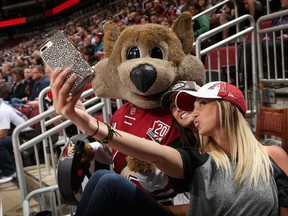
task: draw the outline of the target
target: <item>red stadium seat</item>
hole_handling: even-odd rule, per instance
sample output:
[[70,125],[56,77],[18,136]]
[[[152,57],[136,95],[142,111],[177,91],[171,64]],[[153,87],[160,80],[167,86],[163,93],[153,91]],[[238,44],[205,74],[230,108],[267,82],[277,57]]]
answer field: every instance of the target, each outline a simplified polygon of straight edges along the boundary
[[206,77],[209,78],[209,71],[211,71],[212,79],[211,81],[221,80],[224,81],[228,81],[228,75],[227,74],[229,69],[229,72],[230,78],[229,82],[233,83],[234,82],[236,77],[232,74],[235,74],[236,62],[236,60],[238,57],[239,48],[236,46],[226,46],[228,47],[223,47],[212,50],[210,53],[206,55],[205,66],[206,73]]

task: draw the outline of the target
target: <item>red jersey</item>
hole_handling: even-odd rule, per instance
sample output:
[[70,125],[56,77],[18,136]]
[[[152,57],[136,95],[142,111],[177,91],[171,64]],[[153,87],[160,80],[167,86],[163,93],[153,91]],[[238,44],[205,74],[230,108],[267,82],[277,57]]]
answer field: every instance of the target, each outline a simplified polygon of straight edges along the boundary
[[[173,141],[180,138],[180,136],[173,119],[172,113],[165,111],[160,108],[149,109],[145,109],[139,108],[132,104],[128,102],[118,109],[112,117],[110,122],[112,126],[118,129],[140,137],[155,141],[163,145],[169,145]],[[126,165],[126,156],[119,152],[113,150],[114,172],[120,173]]]

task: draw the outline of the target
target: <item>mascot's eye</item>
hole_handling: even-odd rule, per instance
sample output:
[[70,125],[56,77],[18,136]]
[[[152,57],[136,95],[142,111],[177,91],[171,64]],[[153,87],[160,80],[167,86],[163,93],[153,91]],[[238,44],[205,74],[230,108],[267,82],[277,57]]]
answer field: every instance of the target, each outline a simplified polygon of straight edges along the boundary
[[140,58],[140,51],[138,47],[133,47],[128,51],[127,56],[128,61],[130,59]]
[[151,51],[151,58],[154,58],[163,59],[163,54],[161,49],[157,47],[154,47]]

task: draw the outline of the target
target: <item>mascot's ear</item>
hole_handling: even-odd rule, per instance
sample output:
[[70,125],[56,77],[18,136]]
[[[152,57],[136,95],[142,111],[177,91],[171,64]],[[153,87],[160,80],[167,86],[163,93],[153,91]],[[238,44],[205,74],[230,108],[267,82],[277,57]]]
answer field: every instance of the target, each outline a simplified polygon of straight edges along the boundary
[[177,19],[173,28],[174,33],[175,33],[180,40],[182,44],[183,49],[185,53],[186,54],[190,54],[192,50],[193,46],[194,38],[194,34],[192,26],[192,17],[190,13],[188,12],[184,12],[180,14],[180,15]]
[[105,56],[103,57],[107,58],[109,57],[112,51],[116,41],[118,38],[120,34],[120,33],[116,25],[108,22],[106,22],[103,27],[104,31],[104,36],[103,40],[104,46],[104,52]]

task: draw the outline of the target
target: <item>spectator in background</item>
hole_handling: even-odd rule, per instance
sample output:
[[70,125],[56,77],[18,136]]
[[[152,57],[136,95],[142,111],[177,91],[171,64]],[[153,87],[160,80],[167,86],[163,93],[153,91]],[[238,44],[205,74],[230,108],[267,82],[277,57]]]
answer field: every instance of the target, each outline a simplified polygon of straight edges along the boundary
[[189,2],[189,0],[180,0],[180,4],[177,9],[176,14],[179,15],[183,12],[186,11],[187,11]]
[[166,17],[164,17],[161,22],[160,24],[167,27],[167,28],[171,29],[172,23],[172,21]]
[[84,58],[88,63],[90,66],[94,66],[98,61],[96,60],[94,56],[94,52],[86,48],[85,47],[82,53],[82,54]]
[[19,58],[18,56],[14,62],[14,67],[24,67],[25,63],[24,62],[24,57],[19,56]]
[[102,59],[103,55],[104,47],[103,38],[104,34],[102,32],[98,32],[98,34],[97,32],[95,36],[96,40],[96,46],[94,50],[94,55],[96,62],[96,63],[100,61]]
[[10,72],[13,67],[13,64],[11,62],[7,62],[7,61],[3,63],[2,66],[2,79],[6,80],[4,81],[10,84],[12,84],[12,82],[13,80],[11,75]]
[[152,1],[147,1],[145,4],[145,9],[144,13],[150,20],[151,13],[153,6],[153,5]]
[[[213,14],[210,20],[212,26],[215,27],[220,26],[226,23],[235,18],[235,11],[234,4],[231,2],[226,2],[228,3],[224,4],[220,11]],[[234,27],[232,28],[227,28],[222,31],[222,33],[216,35],[215,38],[215,42],[228,38],[228,36],[233,34],[235,31]]]
[[[198,36],[205,32],[207,32],[210,28],[210,24],[209,17],[205,14],[195,19],[193,23],[194,36],[194,40],[196,41]],[[202,12],[201,6],[196,2],[195,2],[188,4],[188,10],[192,16],[194,16]],[[201,49],[204,49],[208,47],[209,46],[209,42],[207,41],[205,41],[201,43]],[[202,63],[205,64],[205,61],[206,55],[202,55],[201,58]],[[195,52],[193,48],[192,54],[196,55],[195,54]]]
[[150,17],[150,23],[156,24],[160,24],[160,20],[159,15],[155,12],[153,12]]
[[[193,23],[193,27],[195,40],[196,40],[198,36],[205,32],[207,32],[210,28],[210,26],[209,17],[205,14],[201,16],[195,19],[195,20]],[[201,7],[197,2],[193,2],[188,5],[188,10],[192,16],[194,16],[202,12],[202,8]]]
[[[95,48],[95,46],[96,45],[92,44],[92,37],[91,35],[87,35],[84,39],[84,44],[85,50],[89,53],[93,53],[93,52]],[[97,43],[96,40],[95,43]]]
[[168,14],[168,17],[171,12],[176,12],[177,8],[174,4],[175,2],[172,0],[163,0],[162,3],[163,6],[166,13],[166,17]]
[[32,79],[35,82],[32,90],[31,93],[28,98],[29,101],[32,101],[38,98],[39,95],[42,90],[50,85],[50,81],[49,80],[45,75],[45,71],[43,66],[41,65],[35,65],[37,66],[33,66],[32,69],[31,74],[32,72]]
[[77,34],[73,34],[75,35],[70,36],[70,38],[76,47],[78,47],[80,45],[81,37]]
[[25,92],[25,90],[28,84],[27,80],[25,80],[24,73],[24,71],[22,67],[16,67],[12,69],[10,73],[11,73],[13,80],[13,82],[11,90],[8,97],[3,99],[10,102],[14,99],[12,98],[22,98],[30,96]]
[[42,65],[43,67],[43,61],[40,55],[40,51],[36,50],[35,50],[32,55],[32,60],[31,60],[33,65]]
[[145,15],[143,15],[140,20],[140,24],[144,24],[149,23],[149,18]]
[[[16,178],[16,168],[15,163],[12,156],[13,155],[12,136],[13,129],[17,126],[25,122],[25,120],[20,112],[15,109],[2,100],[0,100],[0,168],[2,171],[2,176],[0,179],[0,184],[6,183],[11,181]],[[0,85],[0,98],[7,97],[8,92],[7,89],[7,83],[2,82]],[[28,127],[23,130],[24,131],[32,129]]]
[[165,13],[165,17],[170,18],[168,19],[172,20],[171,17],[171,15],[176,14],[177,8],[174,1],[172,0],[164,0],[162,3],[162,4],[164,8]]
[[248,13],[253,17],[254,17],[255,21],[257,21],[260,16],[265,15],[266,12],[264,12],[264,5],[262,4],[266,4],[266,1],[258,0],[245,0],[244,3],[245,3],[245,7]]
[[[85,59],[89,64],[90,65],[92,66],[96,64],[97,62],[97,61],[94,56],[94,51],[96,47],[96,45],[93,45],[91,40],[92,38],[92,36],[91,35],[87,35],[84,40],[84,45],[83,50],[82,52]],[[95,39],[95,44],[97,43]]]
[[2,67],[1,66],[0,73],[0,82],[5,82],[5,79],[3,79]]
[[29,67],[25,68],[24,69],[24,75],[26,82],[27,80],[27,85],[25,89],[25,92],[28,96],[29,98],[29,94],[30,95],[33,88],[34,84],[35,81],[32,78],[32,69]]
[[[38,99],[39,95],[42,90],[50,85],[50,81],[45,75],[44,67],[40,65],[33,66],[33,67],[31,71],[32,75],[32,78],[34,82],[33,88],[31,91],[31,93],[28,98],[22,98],[23,104],[20,104],[20,101],[18,101],[20,107],[22,112],[29,118],[33,117],[39,113],[38,105],[39,103]],[[43,102],[44,104],[45,102],[45,98]],[[24,104],[26,104],[24,108],[23,109]]]
[[127,17],[128,17],[128,25],[139,24],[140,23],[140,19],[139,16],[137,12],[133,12],[129,13]]
[[[21,110],[24,114],[25,114],[30,118],[34,117],[35,115],[39,114],[39,102],[37,98],[36,100],[30,101],[27,102],[27,106],[29,106]],[[60,130],[58,133],[53,136],[52,140],[54,144],[55,148],[63,145],[67,140],[67,138],[65,134],[65,130]],[[53,103],[52,92],[50,91],[49,90],[43,100],[44,108],[44,110],[48,110],[54,107],[52,105]],[[44,66],[45,76],[50,80],[51,78],[51,71],[49,67],[44,62]],[[31,133],[33,134],[27,135],[26,139],[27,138],[31,137],[30,136],[34,137],[38,135],[40,131],[36,131]],[[53,122],[53,126],[59,125],[59,124],[63,122],[62,120],[58,120]],[[84,90],[88,90],[88,89],[92,88],[92,84],[88,83],[84,88]],[[58,114],[54,114],[48,118],[52,118],[56,116]],[[30,114],[28,110],[28,108],[30,110]],[[94,95],[90,96],[93,97],[93,96]]]
[[281,0],[271,0],[269,1],[270,13],[273,13],[278,11],[281,10]]
[[[44,67],[40,65],[37,65],[32,67],[31,71],[32,77],[33,83],[34,81],[33,87],[30,92],[30,95],[21,99],[17,98],[13,98],[12,102],[13,106],[17,107],[29,118],[33,117],[39,113],[38,104],[39,104],[38,97],[40,93],[42,90],[50,85],[50,81],[48,77],[45,74]],[[46,103],[45,98],[43,102],[44,103]]]
[[161,2],[158,0],[154,0],[154,5],[153,3],[154,8],[153,6],[153,11],[155,11],[158,15],[161,20],[166,16],[165,8],[163,7]]
[[[212,7],[212,4],[208,1],[210,0],[198,0],[198,4],[200,5],[201,9],[201,11],[204,11]],[[206,15],[208,16],[209,20],[214,12],[214,10],[209,11],[211,12],[206,13]]]
[[25,68],[30,66],[31,64],[32,66],[31,57],[29,56],[25,56],[23,61],[24,65],[23,67]]
[[84,26],[80,26],[76,27],[77,32],[77,36],[79,36],[79,41],[77,45],[83,45],[84,43],[84,39],[87,34],[87,33],[84,28]]
[[[117,23],[117,27],[120,33],[121,31],[122,33],[123,29],[124,31],[127,26],[128,25],[125,25],[122,19],[119,19]],[[141,18],[140,21],[141,23]]]
[[28,98],[30,95],[34,85],[34,80],[32,78],[32,69],[29,67],[25,68],[24,69],[24,77],[27,84],[26,85],[24,92],[23,93],[27,96],[21,97],[15,97],[11,98],[11,101],[10,101],[13,107],[17,107],[18,109],[22,109],[28,100]]
[[1,88],[0,95],[0,100],[2,100],[2,99],[7,97],[9,94],[11,87],[7,82],[0,82],[0,90]]

